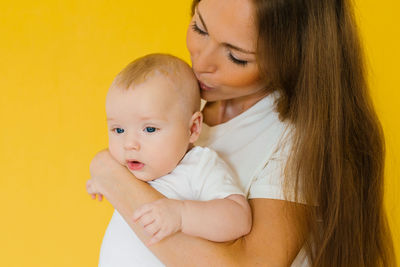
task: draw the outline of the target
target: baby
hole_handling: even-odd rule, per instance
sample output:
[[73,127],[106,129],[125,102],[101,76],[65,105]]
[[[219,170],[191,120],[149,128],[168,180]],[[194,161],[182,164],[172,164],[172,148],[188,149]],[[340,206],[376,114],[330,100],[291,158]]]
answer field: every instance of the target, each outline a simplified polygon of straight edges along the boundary
[[[198,83],[189,65],[176,57],[160,54],[152,54],[138,59],[131,63],[117,75],[110,88],[106,100],[106,109],[109,132],[109,151],[116,160],[130,170],[136,178],[147,182],[167,198],[144,205],[136,210],[132,219],[140,224],[151,237],[148,246],[178,231],[191,235],[218,242],[233,240],[248,233],[251,227],[251,212],[243,192],[238,186],[230,170],[213,150],[192,145],[200,135],[202,121]],[[141,242],[119,214],[115,211],[104,237],[100,255],[100,266],[123,266],[128,263],[134,266],[155,266],[162,265]],[[94,197],[101,193],[92,187],[89,179],[87,189]]]

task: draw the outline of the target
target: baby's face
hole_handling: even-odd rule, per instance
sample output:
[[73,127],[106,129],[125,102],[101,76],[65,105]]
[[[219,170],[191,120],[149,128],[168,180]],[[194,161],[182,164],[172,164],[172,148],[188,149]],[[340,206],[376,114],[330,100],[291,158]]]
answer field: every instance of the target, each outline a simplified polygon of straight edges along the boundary
[[175,90],[170,86],[174,86],[171,81],[160,74],[156,73],[149,77],[146,81],[127,90],[116,88],[111,89],[107,95],[106,104],[107,121],[109,132],[109,149],[114,158],[129,169],[136,177],[142,180],[147,181],[153,180],[169,173],[174,169],[185,154],[188,148],[190,137],[190,116],[184,113],[177,103]]

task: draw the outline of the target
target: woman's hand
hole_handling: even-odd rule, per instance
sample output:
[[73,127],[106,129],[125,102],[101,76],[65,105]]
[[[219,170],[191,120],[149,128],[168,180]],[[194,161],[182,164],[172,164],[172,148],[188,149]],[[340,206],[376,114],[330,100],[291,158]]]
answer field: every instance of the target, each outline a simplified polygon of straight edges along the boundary
[[116,161],[111,155],[108,148],[97,153],[90,163],[90,171],[91,179],[87,183],[87,189],[88,193],[92,195],[92,199],[94,194],[99,194],[99,197],[104,194],[105,187],[112,185],[112,181],[115,174],[122,170],[127,169]]
[[108,150],[102,150],[96,154],[92,161],[91,160],[90,169],[91,178],[86,183],[86,189],[89,195],[90,194],[92,199],[96,199],[96,195],[99,201],[103,201],[103,193],[101,190],[101,182],[108,177],[107,175],[107,171],[111,171],[111,167],[116,163],[112,157]]
[[[92,194],[98,194],[100,199],[104,197],[122,214],[126,214],[127,216],[126,220],[132,220],[133,210],[143,205],[164,197],[158,192],[145,182],[142,181],[136,178],[128,169],[113,158],[108,149],[104,149],[96,154],[90,164],[90,172],[91,178],[86,185],[88,193],[94,198]],[[127,209],[132,212],[129,213],[125,213],[126,208]]]
[[90,170],[91,178],[95,180],[96,182],[100,182],[107,178],[108,177],[113,174],[114,169],[124,167],[116,161],[111,155],[108,149],[104,149],[96,154],[94,158],[92,160],[90,164]]
[[90,194],[92,199],[95,200],[96,198],[96,196],[98,196],[98,200],[101,201],[103,200],[103,196],[100,192],[96,187],[93,181],[93,179],[89,179],[86,184],[86,189],[88,193],[89,194]]

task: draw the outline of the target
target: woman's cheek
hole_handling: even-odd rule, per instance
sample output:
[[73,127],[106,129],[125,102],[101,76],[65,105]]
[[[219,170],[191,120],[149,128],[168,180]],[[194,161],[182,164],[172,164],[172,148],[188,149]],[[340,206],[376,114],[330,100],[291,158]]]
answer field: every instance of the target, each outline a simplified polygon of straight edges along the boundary
[[[224,77],[229,77],[229,79],[224,79],[223,83],[228,86],[232,87],[243,88],[257,88],[262,86],[262,84],[261,79],[260,79],[258,70],[254,68],[252,68],[248,70],[240,70],[242,69],[236,70],[227,70],[226,72],[231,74],[232,75],[227,75]],[[236,65],[235,68],[237,68]]]

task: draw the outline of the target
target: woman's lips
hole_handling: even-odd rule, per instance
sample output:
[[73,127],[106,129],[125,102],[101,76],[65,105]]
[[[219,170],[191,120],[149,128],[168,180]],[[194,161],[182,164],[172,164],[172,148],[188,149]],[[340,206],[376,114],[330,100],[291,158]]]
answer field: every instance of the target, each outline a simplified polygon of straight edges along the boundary
[[140,162],[136,161],[127,161],[127,166],[130,170],[135,171],[142,169],[144,166],[144,164]]
[[199,80],[199,85],[202,90],[207,91],[214,89],[213,88],[209,86],[206,85],[200,81]]

